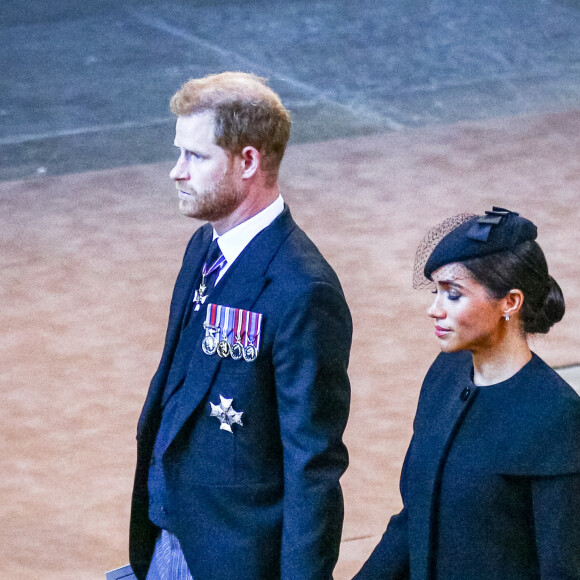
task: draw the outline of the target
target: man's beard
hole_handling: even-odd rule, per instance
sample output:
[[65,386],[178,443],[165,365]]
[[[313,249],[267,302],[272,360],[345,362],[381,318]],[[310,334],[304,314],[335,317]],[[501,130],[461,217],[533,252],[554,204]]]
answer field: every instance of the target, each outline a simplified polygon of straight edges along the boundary
[[241,185],[234,184],[228,170],[221,180],[211,190],[207,191],[200,195],[198,192],[193,193],[191,203],[185,200],[180,200],[180,209],[185,216],[211,222],[215,222],[227,217],[237,209],[244,199],[244,191]]

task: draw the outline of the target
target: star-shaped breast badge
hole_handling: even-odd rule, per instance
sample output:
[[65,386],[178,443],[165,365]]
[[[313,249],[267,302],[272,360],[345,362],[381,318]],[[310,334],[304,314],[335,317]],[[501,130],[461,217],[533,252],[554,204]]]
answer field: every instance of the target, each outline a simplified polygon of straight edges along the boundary
[[211,412],[210,416],[217,417],[220,422],[220,429],[233,433],[231,425],[237,424],[243,426],[242,420],[241,419],[243,412],[237,412],[232,408],[233,399],[227,399],[220,395],[220,405],[215,405],[210,402],[211,408]]

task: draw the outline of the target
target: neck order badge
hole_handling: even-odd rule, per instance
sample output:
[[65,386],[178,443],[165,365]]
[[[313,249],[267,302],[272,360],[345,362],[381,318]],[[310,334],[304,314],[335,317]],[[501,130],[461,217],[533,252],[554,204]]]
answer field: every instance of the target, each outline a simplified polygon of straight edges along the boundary
[[207,307],[206,319],[204,323],[205,337],[202,343],[202,351],[209,356],[216,354],[223,358],[230,357],[235,360],[243,359],[248,362],[253,362],[257,358],[260,346],[262,314],[210,303]]
[[195,292],[193,300],[194,306],[194,310],[198,311],[207,298],[207,293],[213,288],[220,269],[225,265],[226,261],[217,243],[217,238],[210,247],[206,261],[203,265],[202,272],[202,279],[199,287]]

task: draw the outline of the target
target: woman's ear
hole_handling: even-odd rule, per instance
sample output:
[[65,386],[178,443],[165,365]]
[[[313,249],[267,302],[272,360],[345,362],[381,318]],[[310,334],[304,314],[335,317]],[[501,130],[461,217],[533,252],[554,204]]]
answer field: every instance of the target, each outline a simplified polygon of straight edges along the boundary
[[520,311],[523,306],[524,300],[524,295],[522,291],[518,289],[511,289],[506,295],[503,299],[503,316],[508,319],[516,315]]

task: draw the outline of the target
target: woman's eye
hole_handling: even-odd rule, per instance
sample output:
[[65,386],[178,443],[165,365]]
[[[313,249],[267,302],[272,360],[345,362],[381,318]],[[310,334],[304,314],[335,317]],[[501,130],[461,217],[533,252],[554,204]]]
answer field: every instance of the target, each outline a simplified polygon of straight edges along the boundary
[[456,292],[449,292],[448,294],[448,298],[451,300],[458,300],[461,296],[461,294]]

